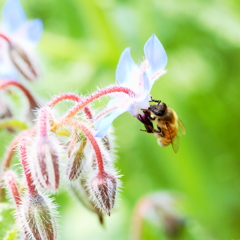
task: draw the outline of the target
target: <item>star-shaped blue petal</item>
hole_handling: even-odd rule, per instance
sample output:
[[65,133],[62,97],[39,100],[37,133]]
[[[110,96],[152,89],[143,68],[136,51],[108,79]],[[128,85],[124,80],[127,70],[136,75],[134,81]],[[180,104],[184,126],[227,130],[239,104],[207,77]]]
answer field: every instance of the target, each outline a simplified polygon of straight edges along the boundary
[[4,4],[3,11],[3,24],[4,28],[9,32],[7,33],[15,33],[27,20],[27,18],[23,9],[19,1],[17,0],[9,0]]
[[161,43],[158,39],[155,34],[151,34],[153,35],[149,38],[144,47],[144,52],[147,60],[148,60],[151,70],[152,74],[153,73],[160,71],[164,69],[168,61],[166,53]]

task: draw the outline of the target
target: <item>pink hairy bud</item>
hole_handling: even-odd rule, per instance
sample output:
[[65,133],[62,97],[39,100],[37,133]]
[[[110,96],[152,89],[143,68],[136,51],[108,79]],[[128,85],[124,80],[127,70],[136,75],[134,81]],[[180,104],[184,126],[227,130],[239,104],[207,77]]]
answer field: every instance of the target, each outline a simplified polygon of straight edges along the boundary
[[58,152],[52,139],[47,136],[40,138],[37,143],[36,149],[37,159],[36,164],[34,164],[35,171],[38,181],[41,185],[44,188],[48,190],[53,191],[57,190],[59,186],[60,177],[59,168],[59,159]]
[[9,53],[10,58],[13,64],[24,77],[29,80],[32,81],[36,80],[39,76],[39,71],[37,68],[35,61],[31,55],[25,50],[20,46],[15,44],[10,44]]
[[59,149],[61,144],[55,136],[51,133],[50,128],[50,124],[53,120],[51,110],[48,106],[44,108],[40,109],[38,119],[37,139],[34,142],[35,146],[32,148],[33,158],[33,162],[32,167],[35,173],[35,177],[36,177],[41,186],[47,190],[54,191],[58,189],[59,185],[60,178],[59,167]]
[[42,240],[55,240],[57,237],[56,223],[53,210],[56,206],[50,206],[48,201],[38,194],[34,194],[36,195],[27,195],[26,198],[21,207],[21,211],[20,213],[23,226],[23,232],[26,237],[27,235],[27,239]]
[[79,177],[83,169],[85,161],[84,149],[86,145],[86,137],[82,136],[80,136],[76,133],[74,133],[72,137],[72,139],[69,145],[68,155],[69,159],[67,167],[66,172],[67,177],[70,181],[75,180]]
[[99,173],[92,179],[91,183],[91,187],[90,191],[91,191],[94,198],[94,202],[96,202],[97,206],[104,211],[110,216],[110,212],[114,206],[116,193],[117,181],[116,177],[109,174],[105,172],[101,173]]

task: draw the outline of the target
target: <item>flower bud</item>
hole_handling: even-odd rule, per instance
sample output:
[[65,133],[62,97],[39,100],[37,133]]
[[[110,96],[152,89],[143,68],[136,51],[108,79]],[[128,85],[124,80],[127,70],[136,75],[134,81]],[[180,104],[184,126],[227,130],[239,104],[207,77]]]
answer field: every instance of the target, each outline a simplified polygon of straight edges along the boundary
[[176,238],[181,238],[181,234],[185,224],[185,220],[183,216],[177,208],[177,206],[180,202],[180,195],[172,193],[164,192],[157,192],[146,196],[140,199],[137,204],[134,211],[132,231],[132,239],[142,239],[142,234],[144,223],[144,219],[148,219],[157,226],[163,231],[167,238],[171,239]]
[[27,239],[42,240],[55,240],[57,237],[57,233],[56,222],[54,216],[54,212],[55,206],[52,205],[52,203],[38,194],[32,195],[27,194],[22,205],[20,214],[21,220],[20,224],[24,225],[23,226],[22,231],[23,231],[23,235],[27,236]]
[[34,158],[33,166],[36,177],[41,186],[46,189],[52,191],[54,191],[58,189],[60,180],[59,159],[59,153],[57,147],[54,142],[55,138],[54,140],[52,137],[45,136],[38,139],[36,145],[35,152],[36,150],[36,155]]
[[[2,97],[1,95],[0,100],[0,120],[10,119],[13,115],[12,111],[7,103],[6,98],[4,101],[4,96]],[[10,132],[13,132],[11,133],[15,132],[14,129],[15,128],[9,127],[5,128]]]
[[39,110],[37,126],[37,131],[36,138],[32,142],[33,145],[31,147],[32,161],[30,161],[30,167],[33,173],[36,180],[44,189],[52,191],[56,191],[59,186],[60,178],[59,159],[61,151],[61,145],[58,139],[51,131],[50,125],[53,121],[53,117],[52,115],[51,108],[45,107]]
[[106,148],[106,150],[110,151],[111,150],[110,145],[109,138],[107,136],[107,135],[103,137],[102,140],[103,143]]
[[66,171],[67,179],[71,180],[69,181],[75,180],[79,177],[83,169],[85,162],[86,158],[85,157],[84,151],[86,144],[86,137],[81,135],[80,136],[75,132],[72,137],[72,139],[69,145],[68,154],[69,159]]
[[39,76],[39,69],[38,69],[34,59],[32,55],[19,45],[15,44],[10,44],[9,53],[10,58],[13,64],[24,77],[29,80],[32,81],[36,80]]
[[[160,193],[152,194],[151,199],[153,205],[152,208],[156,215],[155,221],[156,219],[156,222],[158,217],[159,224],[163,229],[166,235],[170,238],[175,238],[180,236],[182,232],[182,230],[185,224],[185,220],[178,209],[177,208],[178,203],[179,205],[180,199],[180,195],[167,193],[166,192],[162,192]],[[153,218],[154,220],[154,215]]]
[[3,99],[0,99],[0,119],[3,119],[12,117],[12,113],[9,107],[7,106],[6,102],[3,101]]
[[117,181],[116,177],[105,172],[101,173],[100,171],[91,181],[90,191],[94,201],[98,207],[104,211],[110,216],[110,212],[114,206],[116,193]]

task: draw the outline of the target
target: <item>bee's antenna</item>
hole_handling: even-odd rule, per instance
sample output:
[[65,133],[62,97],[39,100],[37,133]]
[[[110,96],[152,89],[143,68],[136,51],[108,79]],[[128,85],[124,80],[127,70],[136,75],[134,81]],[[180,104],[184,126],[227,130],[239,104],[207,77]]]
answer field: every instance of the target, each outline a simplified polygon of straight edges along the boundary
[[156,102],[158,106],[161,102],[161,100],[156,100],[152,99],[152,98],[151,96],[151,101],[148,102]]

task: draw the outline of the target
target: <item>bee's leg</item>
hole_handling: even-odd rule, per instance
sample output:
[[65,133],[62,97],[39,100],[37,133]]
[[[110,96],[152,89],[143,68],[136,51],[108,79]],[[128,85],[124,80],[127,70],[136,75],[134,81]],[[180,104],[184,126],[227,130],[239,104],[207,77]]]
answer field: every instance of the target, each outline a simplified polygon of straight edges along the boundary
[[154,129],[153,128],[153,132],[158,133],[162,133],[162,131]]
[[164,134],[162,130],[159,126],[157,126],[158,130],[154,129],[153,128],[154,133],[158,133],[161,137],[164,137]]
[[[161,133],[158,130],[154,129],[152,122],[153,121],[157,118],[155,117],[151,117],[151,116],[148,111],[144,111],[146,118],[146,119],[145,121],[141,115],[139,115],[140,120],[144,123],[144,125],[146,129],[147,130],[143,130],[139,129],[142,131],[143,131],[150,133],[155,133],[153,132]],[[143,108],[142,110],[144,110]],[[146,121],[147,120],[149,121]],[[161,132],[161,129],[160,130]]]
[[143,130],[141,129],[139,130],[145,132],[150,133],[154,133],[154,130],[152,126],[150,125],[148,125],[144,124],[144,126],[146,130]]
[[[151,131],[149,132],[149,130],[143,130],[143,129],[140,129],[140,131],[147,132],[147,133],[154,133],[152,132]],[[146,126],[145,126],[146,127]],[[146,129],[147,129],[147,128]]]
[[144,121],[143,117],[139,114],[138,116],[139,120],[141,120],[143,123]]
[[146,130],[141,129],[139,130],[145,132],[149,133],[153,133],[153,131],[149,128],[145,126]]
[[139,129],[142,131],[149,133],[153,133],[153,125],[151,121],[150,121],[148,117],[150,116],[148,114],[146,117],[146,119],[145,119],[139,114],[137,118],[143,123],[146,130]]
[[144,124],[144,125],[146,129],[146,132],[149,133],[154,133],[154,129],[152,123],[150,124],[152,125],[146,124],[148,125]]

